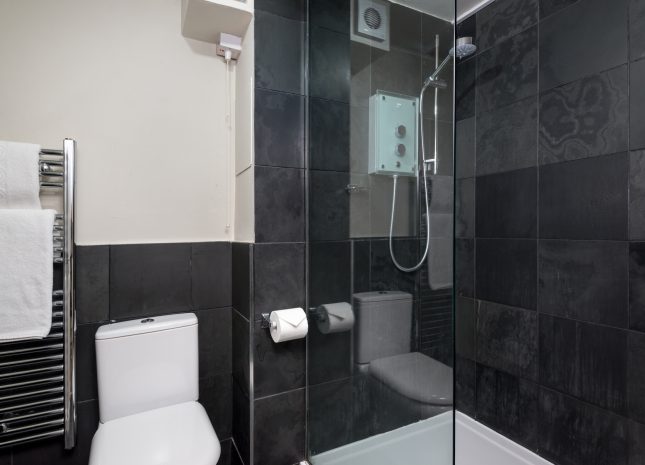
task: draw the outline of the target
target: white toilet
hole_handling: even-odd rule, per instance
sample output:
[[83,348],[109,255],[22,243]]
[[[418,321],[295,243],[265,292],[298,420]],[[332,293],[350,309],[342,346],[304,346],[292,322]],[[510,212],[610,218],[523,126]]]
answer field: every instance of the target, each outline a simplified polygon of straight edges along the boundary
[[198,323],[195,314],[185,313],[116,323],[100,327],[95,336],[99,393],[100,423],[92,442],[89,465],[216,465],[220,455],[220,443],[204,409],[198,402]]

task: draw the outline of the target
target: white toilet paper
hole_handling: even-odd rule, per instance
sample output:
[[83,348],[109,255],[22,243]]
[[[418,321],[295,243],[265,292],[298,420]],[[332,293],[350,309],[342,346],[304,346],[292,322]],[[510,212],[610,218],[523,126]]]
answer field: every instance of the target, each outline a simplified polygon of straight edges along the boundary
[[273,341],[277,343],[297,339],[304,338],[308,332],[308,323],[306,315],[302,308],[291,308],[282,310],[272,311],[269,318],[270,322],[270,331]]
[[354,324],[354,314],[351,305],[346,302],[341,302],[335,303],[321,305],[318,309],[319,314],[318,325],[319,330],[324,334],[348,331],[352,329]]

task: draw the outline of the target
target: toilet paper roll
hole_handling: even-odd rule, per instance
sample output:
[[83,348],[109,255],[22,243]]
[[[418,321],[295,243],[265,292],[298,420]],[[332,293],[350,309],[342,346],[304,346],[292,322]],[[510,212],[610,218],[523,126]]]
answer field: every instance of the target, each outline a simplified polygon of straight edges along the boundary
[[355,319],[351,305],[346,302],[341,302],[335,303],[321,305],[318,310],[319,314],[318,325],[319,330],[324,334],[341,332],[351,330],[353,327]]
[[276,343],[303,338],[308,334],[308,323],[306,315],[302,308],[291,308],[282,310],[272,311],[269,318],[270,322],[270,333],[273,340]]

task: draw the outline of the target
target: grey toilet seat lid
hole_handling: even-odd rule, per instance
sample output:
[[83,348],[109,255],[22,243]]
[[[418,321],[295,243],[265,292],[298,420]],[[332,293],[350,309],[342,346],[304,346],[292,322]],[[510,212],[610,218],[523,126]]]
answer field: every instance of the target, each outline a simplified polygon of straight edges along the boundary
[[398,393],[406,397],[422,403],[434,405],[453,405],[452,368],[432,358],[418,352],[412,352],[374,360],[369,365],[369,373],[377,379]]

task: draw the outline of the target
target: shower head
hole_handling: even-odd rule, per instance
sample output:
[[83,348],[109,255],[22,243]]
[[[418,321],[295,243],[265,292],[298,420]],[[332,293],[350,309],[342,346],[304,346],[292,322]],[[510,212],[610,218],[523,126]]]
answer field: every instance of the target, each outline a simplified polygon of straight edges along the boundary
[[473,54],[478,49],[472,42],[472,37],[461,37],[456,40],[455,47],[451,48],[448,55],[429,77],[424,82],[424,89],[429,86],[440,88],[446,88],[448,84],[444,81],[438,80],[438,76],[443,69],[452,58],[463,59]]
[[461,59],[465,58],[471,55],[476,52],[477,46],[472,43],[472,37],[461,37],[456,39],[455,47],[450,50],[449,54],[454,57]]

